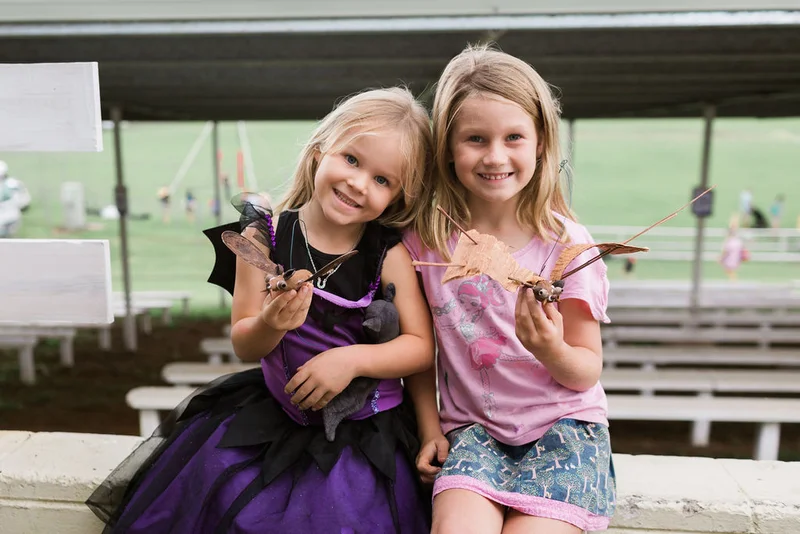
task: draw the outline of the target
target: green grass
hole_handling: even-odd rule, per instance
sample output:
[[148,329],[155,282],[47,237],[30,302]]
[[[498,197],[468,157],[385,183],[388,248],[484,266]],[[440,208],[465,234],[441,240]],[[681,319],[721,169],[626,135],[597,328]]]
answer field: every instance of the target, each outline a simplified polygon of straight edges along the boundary
[[[212,250],[200,230],[214,224],[208,204],[213,195],[211,140],[207,140],[177,191],[170,224],[161,223],[156,190],[170,183],[203,126],[199,123],[133,124],[123,129],[123,164],[132,213],[151,213],[151,220],[129,220],[133,289],[176,289],[193,291],[198,307],[213,308],[219,301],[219,291],[205,282],[213,261]],[[700,119],[678,120],[577,121],[575,131],[573,205],[582,223],[589,225],[648,225],[686,202],[693,187],[699,183],[703,123]],[[721,119],[715,123],[710,182],[718,184],[710,226],[722,227],[737,209],[739,192],[747,186],[753,191],[755,204],[766,210],[777,192],[786,195],[784,225],[792,227],[800,212],[800,119]],[[35,202],[25,216],[20,237],[65,237],[109,239],[112,247],[113,287],[120,291],[122,286],[117,222],[90,218],[94,229],[69,236],[56,230],[62,221],[60,187],[65,180],[84,183],[87,206],[98,208],[112,202],[115,181],[112,136],[105,132],[105,151],[98,154],[50,154],[0,153],[14,175],[26,181]],[[247,123],[256,175],[261,189],[280,199],[302,145],[314,125],[309,122],[261,123]],[[751,263],[743,266],[740,273],[742,279],[777,280],[800,278],[799,265]],[[637,278],[691,278],[691,265],[687,262],[639,261],[636,271]],[[235,123],[220,124],[220,145],[223,152],[223,169],[235,184],[237,140]],[[198,219],[191,224],[183,214],[183,196],[189,187],[198,198]],[[696,222],[688,210],[666,224],[673,226],[693,226]],[[715,263],[704,265],[704,277],[721,278],[724,274]],[[608,262],[611,278],[621,277],[621,262]],[[223,220],[234,220],[236,212],[226,205]]]

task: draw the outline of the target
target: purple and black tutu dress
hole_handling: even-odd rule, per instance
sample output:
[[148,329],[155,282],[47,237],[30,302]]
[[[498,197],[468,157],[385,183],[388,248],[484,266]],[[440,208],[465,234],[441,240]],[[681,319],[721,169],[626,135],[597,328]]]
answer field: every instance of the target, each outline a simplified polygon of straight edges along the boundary
[[[261,360],[261,368],[226,376],[200,388],[168,416],[152,436],[145,441],[96,489],[86,504],[106,523],[105,533],[165,534],[366,533],[428,534],[430,527],[430,502],[420,486],[413,462],[418,449],[413,411],[398,380],[379,380],[360,409],[339,424],[333,440],[326,438],[320,412],[298,410],[283,389],[300,365],[329,348],[367,342],[362,324],[366,307],[380,295],[380,271],[385,252],[401,240],[398,233],[371,222],[357,246],[358,252],[327,279],[324,290],[315,286],[311,309],[304,325],[287,333],[277,347]],[[288,268],[313,270],[310,264],[323,265],[334,258],[307,246],[295,212],[284,212],[273,238],[273,261]],[[220,258],[228,249],[214,245],[218,252],[216,272],[224,262],[228,273],[233,272],[234,256]]]

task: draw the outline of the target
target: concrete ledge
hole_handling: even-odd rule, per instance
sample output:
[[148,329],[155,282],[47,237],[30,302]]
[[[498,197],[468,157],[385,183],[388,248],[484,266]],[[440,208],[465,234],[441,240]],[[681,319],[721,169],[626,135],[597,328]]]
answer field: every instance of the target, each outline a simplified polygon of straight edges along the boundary
[[[618,508],[609,534],[696,534],[700,533],[761,534],[781,534],[800,533],[800,463],[651,456],[620,455],[614,457],[618,483]],[[141,441],[139,437],[88,434],[0,432],[0,530],[17,534],[56,532],[63,534],[84,534],[99,533],[103,526],[83,503],[91,492]]]

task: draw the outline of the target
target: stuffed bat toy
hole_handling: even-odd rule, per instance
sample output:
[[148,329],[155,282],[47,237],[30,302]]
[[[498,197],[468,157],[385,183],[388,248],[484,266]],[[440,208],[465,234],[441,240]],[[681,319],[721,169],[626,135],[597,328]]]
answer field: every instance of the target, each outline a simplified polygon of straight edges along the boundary
[[[361,409],[375,390],[379,381],[373,378],[365,377],[357,377],[340,393],[329,402],[322,410],[323,421],[326,438],[330,441],[334,441],[336,429],[340,422]],[[395,338],[400,334],[399,319],[399,314],[393,302],[395,295],[395,284],[387,284],[383,299],[374,300],[365,310],[365,318],[362,324],[366,335],[369,341],[376,344],[383,343]]]

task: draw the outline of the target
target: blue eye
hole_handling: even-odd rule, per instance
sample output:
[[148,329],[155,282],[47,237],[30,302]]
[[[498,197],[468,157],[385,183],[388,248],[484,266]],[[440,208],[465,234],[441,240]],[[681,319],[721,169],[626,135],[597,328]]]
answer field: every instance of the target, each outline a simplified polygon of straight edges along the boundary
[[479,136],[475,135],[473,135],[468,137],[468,141],[471,142],[482,142],[483,140],[483,138]]
[[519,134],[512,134],[508,136],[508,140],[512,141],[516,141],[521,139],[523,137]]
[[382,176],[375,176],[375,181],[380,185],[389,185],[389,180],[386,178]]
[[345,160],[351,165],[356,166],[358,165],[358,159],[350,154],[346,154],[345,156]]

